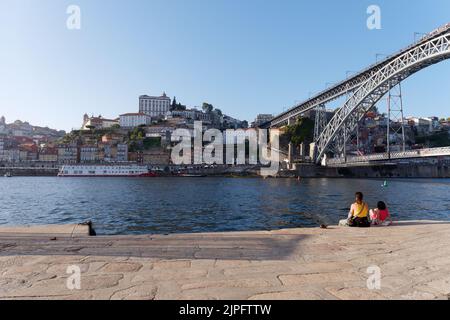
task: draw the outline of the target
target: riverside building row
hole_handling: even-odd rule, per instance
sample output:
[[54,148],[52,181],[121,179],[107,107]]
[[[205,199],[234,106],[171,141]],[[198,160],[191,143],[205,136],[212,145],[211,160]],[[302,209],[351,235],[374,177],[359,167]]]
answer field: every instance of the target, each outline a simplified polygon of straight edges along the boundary
[[105,162],[128,162],[128,147],[127,143],[109,144],[100,143],[93,145],[60,144],[41,147],[34,144],[22,144],[16,145],[6,138],[0,138],[0,163],[40,162],[49,162],[63,164],[90,163]]

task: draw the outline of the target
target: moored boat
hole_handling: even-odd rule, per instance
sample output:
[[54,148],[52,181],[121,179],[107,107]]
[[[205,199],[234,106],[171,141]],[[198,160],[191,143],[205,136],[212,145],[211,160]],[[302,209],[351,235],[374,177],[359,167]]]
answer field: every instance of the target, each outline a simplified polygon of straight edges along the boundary
[[147,166],[145,166],[134,164],[119,164],[97,165],[88,165],[80,164],[78,165],[66,165],[62,166],[58,174],[59,177],[154,177],[157,175],[155,173],[150,171]]
[[202,174],[179,174],[180,177],[205,177],[208,175]]

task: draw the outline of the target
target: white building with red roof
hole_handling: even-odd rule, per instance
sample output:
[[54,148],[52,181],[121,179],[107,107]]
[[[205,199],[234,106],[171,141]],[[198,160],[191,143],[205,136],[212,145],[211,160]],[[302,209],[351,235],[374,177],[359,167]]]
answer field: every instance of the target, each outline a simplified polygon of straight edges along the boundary
[[151,116],[147,114],[143,113],[139,112],[141,113],[129,113],[123,114],[119,116],[119,123],[121,127],[126,128],[134,128],[142,125],[146,125],[146,126],[151,124]]

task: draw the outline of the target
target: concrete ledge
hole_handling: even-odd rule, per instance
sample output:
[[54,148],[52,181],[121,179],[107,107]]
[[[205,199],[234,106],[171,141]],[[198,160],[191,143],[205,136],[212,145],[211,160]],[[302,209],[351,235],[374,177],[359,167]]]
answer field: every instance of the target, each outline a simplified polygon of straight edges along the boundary
[[14,226],[8,226],[0,227],[0,237],[7,236],[62,236],[66,237],[83,236],[88,236],[92,234],[91,225],[89,224],[69,224],[65,225],[36,225]]
[[429,220],[406,220],[402,221],[395,221],[393,222],[393,226],[398,226],[417,225],[421,225],[440,224],[450,224],[450,221],[441,221],[435,220],[437,221]]

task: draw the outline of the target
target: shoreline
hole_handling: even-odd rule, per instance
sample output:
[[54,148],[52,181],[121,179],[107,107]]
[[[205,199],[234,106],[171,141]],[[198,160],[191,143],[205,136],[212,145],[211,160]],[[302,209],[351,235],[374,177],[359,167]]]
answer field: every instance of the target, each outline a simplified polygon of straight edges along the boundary
[[[423,179],[436,179],[440,180],[445,179],[450,179],[450,176],[388,176],[390,175],[382,176],[368,176],[346,175],[301,175],[296,171],[282,171],[280,175],[276,176],[269,176],[265,177],[258,174],[247,173],[241,174],[237,173],[221,174],[204,174],[197,176],[194,172],[192,176],[172,175],[169,174],[165,175],[159,175],[150,177],[130,177],[133,178],[147,179],[150,178],[214,178],[218,177],[223,178],[248,178],[271,179],[296,179],[300,176],[300,179],[343,179],[366,180],[383,180],[387,179],[396,180]],[[9,170],[3,170],[0,167],[0,178],[3,178],[7,172],[13,173],[11,178],[18,177],[38,177],[73,178],[131,178],[126,176],[76,176],[58,177],[57,172],[52,172],[52,170],[45,170],[42,172],[38,172],[31,174],[25,174],[19,173]]]
[[[154,234],[130,236],[89,236],[89,226],[68,225],[0,227],[0,299],[238,299],[420,299],[446,299],[450,293],[450,244],[450,222],[430,221],[402,221],[388,227],[378,227],[359,229],[331,226],[327,229],[313,228],[300,228],[269,231],[227,232],[159,235]],[[69,266],[77,266],[81,271],[81,290],[71,290],[67,288],[68,270]],[[377,265],[381,272],[381,288],[376,290],[367,289],[368,268]]]
[[[304,179],[309,178],[320,178],[347,179],[351,178],[360,179],[372,178],[387,179],[423,179],[446,179],[450,178],[450,166],[446,165],[433,165],[429,164],[415,165],[406,165],[398,164],[387,167],[380,166],[375,164],[366,166],[344,167],[320,167],[309,164],[297,165],[294,170],[280,170],[277,175],[269,178],[295,178],[300,177]],[[232,168],[215,169],[189,170],[184,174],[211,177],[236,177],[243,178],[247,177],[258,178],[264,178],[259,173],[258,169],[242,168],[230,167]],[[20,168],[22,167],[10,168],[0,167],[0,178],[8,173],[15,177],[56,177],[58,174],[58,168]],[[163,173],[159,172],[156,177],[167,177],[180,178],[184,177],[175,174]]]

